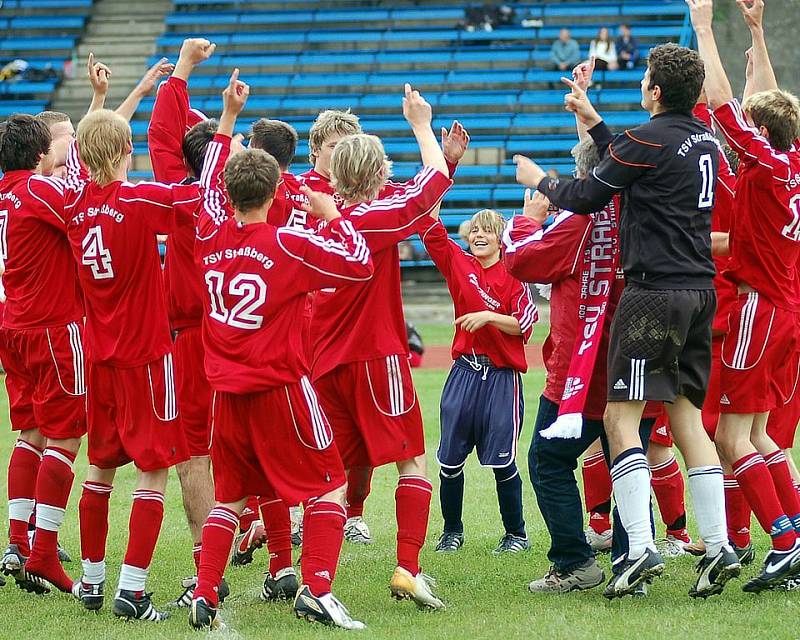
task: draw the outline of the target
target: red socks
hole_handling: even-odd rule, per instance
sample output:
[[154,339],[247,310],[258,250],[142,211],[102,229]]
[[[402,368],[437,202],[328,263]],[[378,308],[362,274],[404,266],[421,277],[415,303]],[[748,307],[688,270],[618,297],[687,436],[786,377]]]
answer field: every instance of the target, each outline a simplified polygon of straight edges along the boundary
[[21,553],[26,556],[30,556],[30,548],[28,536],[28,523],[34,510],[37,476],[42,456],[42,451],[29,443],[18,439],[12,452],[8,468],[8,485],[9,543],[17,545]]
[[199,572],[201,553],[202,546],[200,542],[193,544],[193,551],[192,549],[194,563],[196,569],[196,573]]
[[677,461],[674,456],[667,461],[651,467],[651,485],[655,494],[661,515],[667,529],[667,533],[685,542],[690,541],[686,527],[686,518],[684,498],[685,494],[685,486],[684,479]]
[[583,458],[582,473],[586,511],[590,514],[589,525],[596,533],[603,533],[611,528],[610,519],[610,504],[612,489],[610,474],[602,451]]
[[274,577],[281,570],[292,566],[291,522],[287,505],[280,498],[262,496],[259,501],[261,517],[267,536],[267,546],[270,557],[269,572]]
[[782,508],[796,529],[800,528],[800,496],[794,484],[784,452],[779,449],[763,457],[770,473]]
[[432,490],[432,483],[426,477],[411,475],[400,475],[395,495],[396,506],[397,534],[397,565],[415,575],[420,572],[419,559],[420,551],[424,543],[427,531]]
[[194,594],[193,599],[204,598],[208,604],[214,607],[218,606],[218,588],[223,576],[229,557],[239,522],[239,516],[233,511],[225,507],[217,506],[211,510],[203,528],[202,539],[202,549],[197,584]]
[[257,496],[250,496],[239,518],[239,529],[240,533],[246,532],[255,521],[259,519],[259,501]]
[[757,452],[745,456],[733,463],[732,467],[739,485],[763,529],[772,536],[773,547],[777,550],[788,550],[793,546],[797,538],[794,528],[780,505],[772,479],[762,456]]
[[49,581],[62,591],[70,592],[73,581],[64,571],[58,559],[57,551],[58,531],[63,522],[65,511],[74,477],[72,467],[76,455],[67,450],[56,447],[50,447],[45,450],[37,478],[36,495],[36,532],[30,558],[26,564],[26,570]]
[[364,466],[357,466],[349,469],[347,477],[347,491],[346,496],[347,514],[347,518],[358,517],[363,516],[364,506],[365,501],[370,492],[373,471],[372,467]]
[[738,548],[745,548],[751,543],[750,530],[751,509],[735,477],[726,475],[724,478],[724,482],[727,528],[729,540]]
[[109,501],[113,486],[105,484],[86,481],[83,485],[82,495],[79,504],[81,549],[81,553],[83,568],[83,581],[88,584],[100,584],[105,578],[105,550],[108,531],[108,523]]
[[343,540],[343,529],[346,517],[345,509],[339,504],[322,500],[318,500],[307,506],[304,514],[301,568],[304,584],[308,586],[314,596],[319,597],[331,591],[331,586],[335,576]]
[[147,575],[158,539],[164,514],[164,496],[161,492],[139,489],[133,492],[133,502],[130,513],[128,546],[120,573],[119,589],[137,592],[143,592]]

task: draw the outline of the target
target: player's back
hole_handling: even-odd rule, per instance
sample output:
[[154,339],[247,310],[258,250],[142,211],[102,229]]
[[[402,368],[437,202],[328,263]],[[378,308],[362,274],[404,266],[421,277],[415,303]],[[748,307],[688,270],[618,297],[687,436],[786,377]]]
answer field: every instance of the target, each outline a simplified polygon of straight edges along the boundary
[[184,224],[192,224],[191,212],[198,202],[197,189],[189,185],[184,186],[114,181],[104,186],[85,181],[78,189],[68,190],[65,208],[68,236],[78,267],[79,278],[86,298],[87,356],[94,362],[125,367],[141,365],[160,357],[169,351],[171,343],[164,288],[156,235],[175,231],[180,217]]
[[800,151],[794,146],[789,152],[775,154],[786,167],[780,172],[772,170],[755,160],[742,162],[739,169],[730,234],[731,255],[725,275],[737,282],[751,286],[778,307],[800,311],[800,279],[798,273],[800,258]]
[[5,264],[3,283],[7,299],[3,320],[3,326],[16,329],[59,326],[82,319],[83,305],[74,262],[65,233],[63,206],[63,183],[57,180],[43,177],[28,171],[9,171],[0,181],[0,251]]

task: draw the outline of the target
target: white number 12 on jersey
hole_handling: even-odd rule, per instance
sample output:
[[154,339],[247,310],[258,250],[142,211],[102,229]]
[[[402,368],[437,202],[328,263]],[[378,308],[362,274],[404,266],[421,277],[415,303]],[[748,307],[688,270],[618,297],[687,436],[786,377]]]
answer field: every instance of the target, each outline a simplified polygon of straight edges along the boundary
[[789,208],[793,216],[792,222],[784,227],[781,234],[795,242],[800,241],[800,194],[791,197],[789,204]]
[[7,210],[0,210],[0,256],[4,261],[8,258],[7,245],[7,235],[8,219],[9,215]]
[[241,273],[235,276],[228,284],[228,294],[240,300],[228,311],[223,298],[224,281],[225,275],[220,272],[212,270],[205,273],[205,280],[209,290],[211,305],[209,316],[218,321],[232,327],[250,330],[255,330],[261,328],[263,321],[263,316],[254,312],[266,303],[267,289],[266,284],[261,277],[255,274]]
[[81,259],[82,264],[90,267],[94,278],[98,280],[114,278],[110,251],[105,246],[103,242],[102,227],[92,227],[84,238],[82,244],[83,253]]
[[702,154],[699,159],[699,167],[702,179],[702,184],[698,204],[699,209],[709,208],[713,206],[714,192],[713,160],[711,154]]

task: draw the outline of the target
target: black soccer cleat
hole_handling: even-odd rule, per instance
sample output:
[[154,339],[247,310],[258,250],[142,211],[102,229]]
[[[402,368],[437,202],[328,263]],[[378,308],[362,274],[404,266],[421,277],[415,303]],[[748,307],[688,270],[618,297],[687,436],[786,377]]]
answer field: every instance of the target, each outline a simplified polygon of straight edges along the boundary
[[344,605],[330,593],[324,595],[318,598],[313,595],[307,585],[303,586],[297,593],[294,603],[295,615],[300,618],[330,626],[335,626],[349,630],[360,630],[366,628],[365,624],[353,619]]
[[119,590],[114,600],[113,607],[113,614],[118,617],[125,620],[139,620],[153,622],[161,622],[165,620],[170,616],[169,612],[162,612],[157,610],[151,601],[151,593],[143,593],[141,597],[136,597],[136,592],[125,590]]
[[264,601],[287,601],[294,600],[299,588],[297,577],[294,568],[291,567],[279,570],[274,578],[268,571],[265,575],[265,578],[260,597]]
[[440,553],[454,553],[461,549],[464,544],[465,539],[463,533],[455,532],[449,532],[445,531],[441,535],[435,548],[435,552]]
[[739,560],[742,566],[746,566],[752,564],[755,559],[755,549],[752,542],[745,547],[738,547],[734,545],[731,545]]
[[216,630],[224,628],[224,625],[217,615],[217,609],[208,604],[204,598],[199,598],[192,601],[189,613],[189,623],[192,628],[196,630]]
[[741,563],[738,556],[733,550],[726,546],[722,548],[720,552],[711,558],[707,554],[697,563],[696,570],[699,575],[694,587],[689,591],[689,595],[694,598],[706,598],[710,596],[720,594],[728,581],[740,575],[741,571]]
[[71,556],[69,554],[62,546],[59,542],[57,545],[57,550],[59,562],[63,564],[70,563],[72,562]]
[[789,551],[780,551],[773,549],[766,555],[763,568],[760,574],[754,577],[743,586],[744,592],[758,593],[762,591],[774,588],[800,573],[800,541],[799,539]]
[[72,587],[72,593],[81,603],[85,609],[92,611],[97,611],[101,609],[104,603],[104,581],[99,584],[89,584],[85,583],[81,580],[77,580]]
[[626,559],[621,562],[617,572],[612,577],[603,593],[604,597],[611,599],[633,594],[642,582],[649,581],[663,573],[664,567],[664,562],[662,558],[657,552],[647,548],[642,556],[634,560]]
[[506,533],[500,540],[497,546],[492,552],[494,555],[498,555],[512,553],[518,553],[530,550],[530,544],[527,535],[518,535]]
[[50,592],[49,583],[42,578],[29,573],[24,568],[27,557],[22,554],[16,544],[9,544],[0,560],[0,570],[4,575],[13,577],[18,587],[27,592],[42,595]]

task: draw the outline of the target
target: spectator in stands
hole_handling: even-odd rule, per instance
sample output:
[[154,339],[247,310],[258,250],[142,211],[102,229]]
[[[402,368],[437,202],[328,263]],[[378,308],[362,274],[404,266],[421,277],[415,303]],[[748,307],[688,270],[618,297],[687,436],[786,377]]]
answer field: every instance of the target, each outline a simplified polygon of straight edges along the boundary
[[578,42],[572,38],[569,29],[563,28],[559,32],[559,37],[553,44],[551,48],[550,57],[554,70],[566,71],[571,69],[576,66],[581,60],[580,48]]
[[618,69],[618,63],[616,46],[613,40],[611,40],[608,28],[602,27],[599,31],[596,39],[592,40],[590,44],[590,58],[595,57],[595,68],[599,70],[614,70]]
[[625,69],[632,69],[636,67],[639,61],[639,50],[638,43],[633,36],[629,25],[625,24],[621,24],[619,28],[619,35],[616,41],[616,47],[619,67]]
[[465,10],[465,17],[463,21],[459,23],[459,27],[469,32],[473,32],[477,29],[483,30],[487,32],[492,32],[497,27],[510,25],[514,22],[516,14],[515,9],[509,5],[504,4],[499,6],[491,3],[485,3],[481,6],[473,7],[467,7]]

